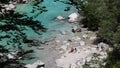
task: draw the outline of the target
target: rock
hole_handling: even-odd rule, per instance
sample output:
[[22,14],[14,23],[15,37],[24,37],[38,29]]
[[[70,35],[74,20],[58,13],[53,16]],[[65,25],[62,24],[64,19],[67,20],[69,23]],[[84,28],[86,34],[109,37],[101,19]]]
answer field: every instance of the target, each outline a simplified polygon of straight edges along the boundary
[[61,45],[61,50],[62,48],[65,52],[68,48],[68,46],[67,45],[63,45],[62,47]]
[[10,54],[7,55],[8,59],[16,59],[14,55]]
[[8,4],[4,5],[3,8],[4,6],[6,10],[11,10],[15,8],[15,5],[11,4],[6,5]]
[[45,65],[42,61],[38,60],[34,63],[32,64],[28,64],[24,66],[27,68],[45,68]]
[[63,35],[66,35],[67,34],[66,31],[62,30],[59,32]]
[[71,64],[70,68],[77,68],[77,66],[74,62],[73,64]]
[[81,32],[81,28],[79,28],[76,26],[74,26],[72,30],[73,33],[77,32]]
[[109,49],[109,46],[106,44],[102,42],[101,41],[98,45],[99,50],[106,51],[110,50]]
[[85,42],[83,41],[81,41],[79,42],[81,46],[84,46],[85,44]]
[[2,52],[1,54],[0,52],[0,57],[3,56]]
[[87,34],[83,34],[83,36],[81,36],[85,39],[89,37],[88,36]]
[[60,40],[55,40],[56,43],[60,43]]
[[98,37],[95,36],[93,36],[89,38],[91,39],[89,40],[94,40]]
[[69,18],[68,21],[72,23],[77,21],[77,19],[79,15],[77,13],[73,13],[69,15],[68,18]]
[[55,19],[60,20],[64,20],[65,18],[61,16],[59,16]]
[[4,13],[5,13],[5,9],[1,9],[1,12]]
[[69,11],[70,9],[70,7],[67,7],[63,10],[65,11]]
[[87,56],[86,58],[86,62],[90,62],[92,60],[92,56]]
[[36,49],[42,50],[45,48],[43,47],[39,47]]
[[68,49],[68,53],[72,53],[77,51],[77,49],[72,47]]
[[9,8],[12,9],[16,8],[15,7],[15,5],[11,4],[9,4]]
[[73,41],[80,41],[82,39],[80,37],[76,36],[71,39]]

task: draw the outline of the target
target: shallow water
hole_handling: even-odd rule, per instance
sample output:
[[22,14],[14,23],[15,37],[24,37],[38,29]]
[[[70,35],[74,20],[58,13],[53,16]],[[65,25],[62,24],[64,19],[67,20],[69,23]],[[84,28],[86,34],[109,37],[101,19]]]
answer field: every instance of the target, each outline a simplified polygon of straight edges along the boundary
[[[40,21],[42,25],[46,28],[47,28],[47,31],[46,32],[42,32],[41,35],[36,34],[31,28],[25,27],[28,29],[23,31],[23,32],[26,33],[27,37],[28,35],[28,38],[36,39],[44,42],[45,41],[51,40],[51,39],[55,38],[63,40],[70,38],[73,36],[74,36],[74,35],[71,30],[73,26],[72,24],[71,26],[71,24],[66,21],[68,20],[61,22],[54,19],[58,16],[61,16],[67,19],[67,18],[70,14],[76,12],[77,14],[77,8],[76,10],[75,6],[68,4],[62,2],[70,2],[67,0],[60,0],[55,2],[54,0],[43,0],[45,1],[41,3],[36,6],[33,6],[33,3],[31,2],[27,4],[24,4],[18,5],[16,9],[15,10],[15,11],[28,16],[33,18],[33,20],[35,20]],[[32,63],[36,60],[39,59],[44,61],[45,60],[43,59],[48,60],[44,58],[44,56],[41,56],[42,51],[38,51],[36,51],[33,56],[37,56],[37,58],[32,60],[25,60],[23,61],[22,59],[22,62],[27,63]],[[43,11],[38,8],[42,7],[44,6],[47,7],[43,9],[48,11],[41,13],[39,12]],[[67,35],[62,35],[60,32],[60,30],[63,30],[67,32]],[[2,42],[2,44],[5,44],[8,39],[4,39]],[[70,10],[68,11],[64,11],[66,7],[70,7]],[[34,50],[34,47],[29,48],[29,47],[24,46],[25,49],[31,49],[33,48]],[[48,53],[52,54],[56,52],[52,51],[54,52],[49,52],[51,51],[53,50],[48,51]],[[50,60],[47,61],[51,62],[50,61],[54,60],[54,58]],[[31,12],[34,10],[34,13]],[[21,45],[25,45],[27,44],[23,44]],[[44,51],[42,52],[46,52],[47,51]],[[51,64],[49,65],[48,63],[49,67]],[[5,34],[4,32],[3,35]],[[1,33],[0,35],[2,35]],[[11,45],[13,45],[12,43]],[[47,53],[44,53],[46,54],[47,54]],[[46,55],[48,56],[50,55]],[[45,62],[47,62],[46,60]],[[46,68],[48,68],[47,66]],[[51,68],[50,66],[49,68]]]
[[[59,22],[54,19],[58,16],[62,16],[66,18],[69,17],[67,16],[74,12],[77,12],[76,8],[72,5],[66,4],[60,1],[69,2],[68,0],[62,0],[54,2],[54,0],[44,0],[44,2],[40,3],[38,6],[42,7],[43,6],[47,7],[44,9],[48,11],[46,12],[44,12],[40,14],[39,13],[40,10],[37,9],[37,7],[32,5],[32,3],[30,3],[26,5],[27,4],[23,5],[20,5],[15,9],[17,12],[24,13],[28,16],[31,17],[33,17],[34,20],[42,21],[41,22],[45,27],[46,28],[48,29],[47,32],[44,33],[40,36],[36,36],[36,38],[39,38],[37,39],[44,41],[42,40],[50,39],[52,37],[58,37],[62,36],[58,34],[60,33],[59,30],[63,30],[67,31],[70,35],[68,36],[72,36],[73,35],[70,30],[72,26],[68,23],[66,22],[68,21],[63,22]],[[70,7],[70,11],[65,11],[63,10],[67,7]],[[35,10],[35,12],[33,13],[30,12],[33,10]],[[33,36],[32,33],[31,36]],[[37,17],[36,15],[37,13]]]

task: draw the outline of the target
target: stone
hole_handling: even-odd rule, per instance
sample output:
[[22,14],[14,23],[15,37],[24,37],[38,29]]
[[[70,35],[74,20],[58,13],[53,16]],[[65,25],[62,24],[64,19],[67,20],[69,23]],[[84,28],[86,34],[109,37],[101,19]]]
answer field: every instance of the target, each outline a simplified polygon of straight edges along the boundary
[[82,47],[83,45],[84,47],[85,43],[84,41],[80,41],[79,43]]
[[15,5],[11,4],[9,4],[9,8],[12,9],[16,8],[15,7]]
[[106,51],[110,50],[109,49],[109,48],[108,44],[106,44],[102,42],[101,41],[98,45],[99,50]]
[[87,34],[83,34],[83,36],[81,36],[85,39],[89,37],[88,36]]
[[60,47],[62,48],[60,49],[63,49],[65,52],[67,50],[68,46],[64,45]]
[[79,28],[76,26],[75,25],[72,29],[73,34],[74,33],[77,32],[81,32],[81,28]]
[[0,57],[3,56],[2,52],[1,54],[0,52]]
[[15,59],[15,56],[11,54],[9,54],[7,55],[8,59]]
[[55,19],[60,20],[64,20],[65,18],[61,16],[59,16]]
[[60,40],[55,40],[56,43],[60,43]]
[[72,41],[80,41],[82,39],[80,37],[76,36],[72,38]]
[[89,38],[91,39],[89,40],[94,40],[98,37],[95,36],[93,36]]
[[62,30],[59,32],[63,35],[66,35],[67,34],[66,31]]
[[68,22],[71,22],[72,23],[77,21],[77,18],[80,16],[76,13],[73,13],[69,15],[68,17],[68,19],[69,17]]
[[27,68],[45,68],[45,65],[42,61],[38,60],[34,63],[32,64],[28,64],[24,66]]
[[73,64],[71,64],[70,68],[77,68],[77,66],[74,62]]
[[86,62],[90,62],[92,60],[92,56],[87,56],[86,58]]
[[42,50],[45,48],[43,47],[39,47],[36,49]]

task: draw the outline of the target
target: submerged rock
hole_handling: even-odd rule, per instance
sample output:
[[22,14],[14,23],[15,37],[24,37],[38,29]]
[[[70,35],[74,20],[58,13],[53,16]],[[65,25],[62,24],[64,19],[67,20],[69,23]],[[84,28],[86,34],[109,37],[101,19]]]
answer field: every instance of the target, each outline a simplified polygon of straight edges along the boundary
[[67,7],[63,10],[65,11],[69,11],[70,9],[70,7]]

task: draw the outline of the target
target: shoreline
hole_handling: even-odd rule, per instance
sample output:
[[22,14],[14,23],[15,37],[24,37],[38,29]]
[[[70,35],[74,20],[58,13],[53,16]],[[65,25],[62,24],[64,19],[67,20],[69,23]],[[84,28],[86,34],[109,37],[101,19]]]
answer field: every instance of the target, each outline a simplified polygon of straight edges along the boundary
[[[56,23],[57,23],[57,25],[57,26],[56,25],[56,24],[51,25],[48,27],[54,27],[49,30],[50,34],[47,35],[50,36],[48,35],[53,34],[55,35],[51,35],[49,39],[48,37],[43,44],[38,44],[41,45],[36,47],[34,46],[33,46],[29,48],[34,49],[35,52],[31,55],[33,55],[38,58],[34,60],[36,62],[35,60],[40,60],[44,63],[46,68],[58,68],[62,67],[65,68],[74,67],[72,68],[77,67],[76,64],[76,62],[81,62],[77,64],[79,65],[77,66],[81,66],[80,67],[85,64],[86,64],[86,60],[88,62],[90,62],[92,56],[90,55],[94,55],[92,54],[95,53],[103,55],[102,58],[106,58],[107,57],[106,54],[104,54],[106,55],[102,54],[107,52],[103,52],[101,49],[101,47],[98,48],[100,48],[98,51],[97,49],[97,45],[91,44],[94,42],[92,41],[96,39],[96,33],[91,31],[88,31],[87,28],[78,27],[79,23],[77,22],[76,21],[71,23],[67,21],[68,22],[64,21],[62,23],[60,19],[58,22],[54,21],[56,20],[51,20]],[[59,26],[61,28],[57,28],[54,30],[52,29],[56,28],[53,26],[56,26],[57,27]],[[36,34],[37,39],[41,39],[39,38],[44,36],[37,36]],[[64,29],[65,25],[67,28]],[[75,12],[70,12],[71,14]],[[68,17],[70,16],[67,16],[68,14],[65,15]],[[65,19],[63,18],[59,17],[62,19]],[[89,57],[86,56],[88,56],[89,55],[91,56]],[[64,64],[62,63],[60,62],[64,62]],[[51,24],[50,22],[48,25]],[[28,60],[26,63],[29,62]],[[75,20],[73,19],[72,19],[73,21]],[[49,21],[50,20],[46,21],[49,22]],[[39,19],[39,14],[38,17]],[[73,29],[74,31],[71,30]],[[31,61],[34,63],[32,60]],[[69,24],[69,28],[68,26]],[[85,57],[86,57],[87,57],[86,59]],[[30,65],[32,65],[31,63]],[[61,24],[63,25],[60,25]],[[53,33],[52,31],[53,30]],[[76,31],[77,30],[79,31]],[[57,34],[54,34],[55,33]],[[79,57],[80,56],[82,57]],[[69,60],[70,59],[72,60]],[[78,61],[79,60],[81,61]]]

